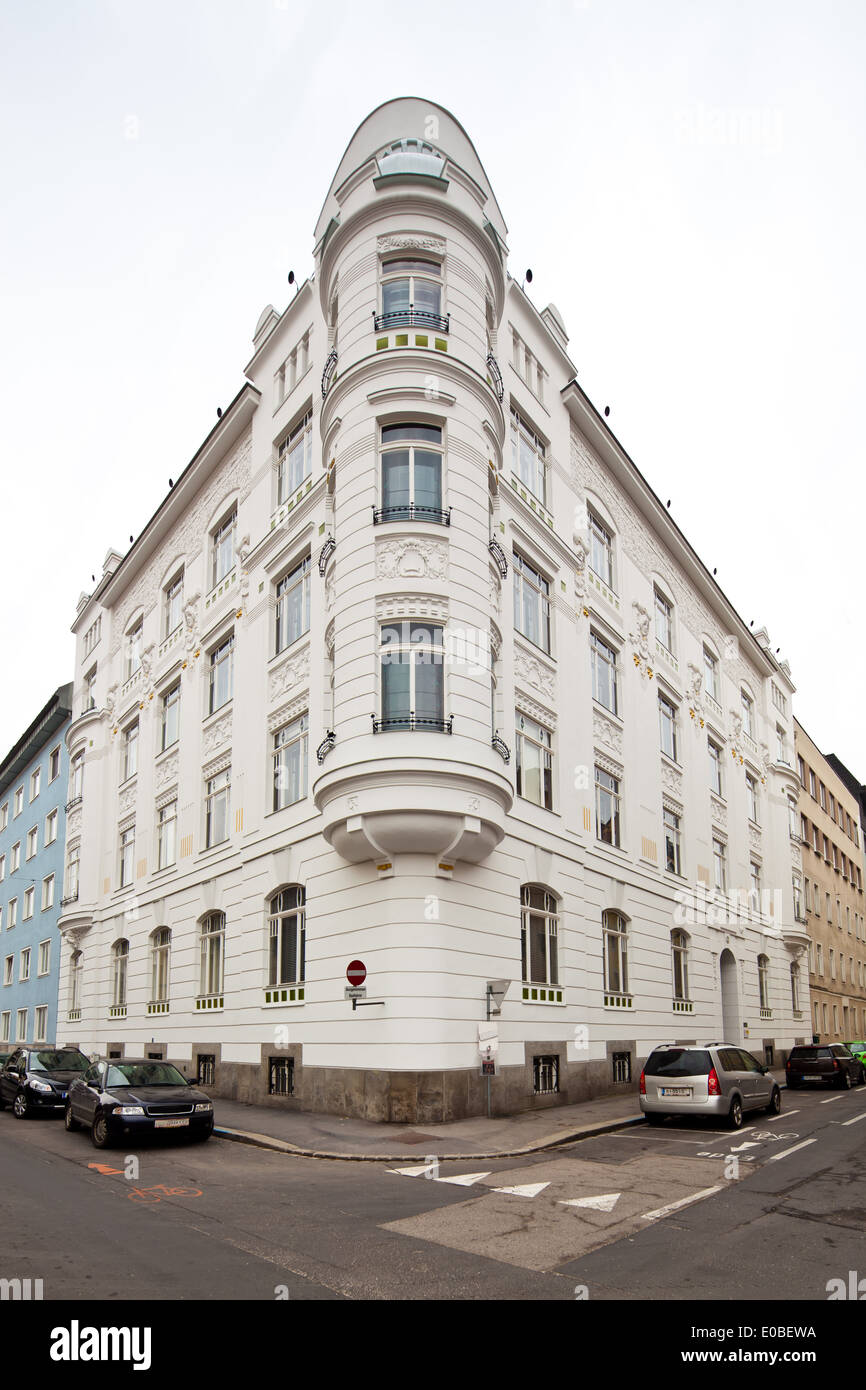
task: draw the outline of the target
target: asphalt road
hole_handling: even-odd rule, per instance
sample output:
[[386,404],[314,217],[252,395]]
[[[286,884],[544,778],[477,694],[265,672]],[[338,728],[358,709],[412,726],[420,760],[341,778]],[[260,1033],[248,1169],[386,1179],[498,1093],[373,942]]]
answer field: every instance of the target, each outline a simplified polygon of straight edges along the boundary
[[619,1299],[827,1300],[826,1282],[864,1266],[863,1233],[866,1209],[866,1088],[843,1093],[790,1093],[781,1116],[749,1118],[739,1134],[696,1121],[659,1129],[637,1126],[527,1158],[436,1165],[423,1154],[400,1170],[399,1166],[290,1157],[218,1139],[190,1147],[170,1138],[140,1149],[95,1151],[86,1134],[66,1134],[59,1120],[16,1121],[9,1112],[0,1113],[0,1278],[42,1279],[45,1299],[244,1300],[532,1300]]

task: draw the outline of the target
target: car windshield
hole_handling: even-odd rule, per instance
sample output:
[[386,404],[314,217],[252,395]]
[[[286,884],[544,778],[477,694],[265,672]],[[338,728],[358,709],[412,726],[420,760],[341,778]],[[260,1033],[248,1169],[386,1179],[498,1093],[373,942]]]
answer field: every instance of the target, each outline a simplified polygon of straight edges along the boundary
[[29,1064],[29,1069],[35,1071],[85,1071],[90,1064],[87,1058],[81,1053],[73,1049],[68,1050],[54,1050],[37,1052],[30,1055]]
[[646,1075],[667,1076],[682,1076],[708,1075],[712,1065],[709,1052],[699,1049],[677,1049],[673,1048],[665,1051],[654,1052],[648,1060],[644,1069]]
[[142,1063],[124,1063],[114,1064],[108,1067],[105,1085],[109,1087],[154,1086],[185,1086],[188,1082],[173,1065],[163,1062],[144,1062]]

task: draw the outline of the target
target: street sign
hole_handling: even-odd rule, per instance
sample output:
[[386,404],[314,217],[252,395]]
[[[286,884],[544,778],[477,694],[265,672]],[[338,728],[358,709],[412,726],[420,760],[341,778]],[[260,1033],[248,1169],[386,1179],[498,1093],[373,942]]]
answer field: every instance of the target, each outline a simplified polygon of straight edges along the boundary
[[495,1058],[491,1056],[489,1059],[483,1057],[481,1064],[481,1076],[492,1076],[496,1075],[496,1063]]
[[345,989],[345,999],[361,999],[366,998],[367,991],[365,986],[347,986]]
[[359,986],[363,984],[366,978],[366,968],[363,962],[359,960],[354,960],[347,965],[346,976],[351,986]]

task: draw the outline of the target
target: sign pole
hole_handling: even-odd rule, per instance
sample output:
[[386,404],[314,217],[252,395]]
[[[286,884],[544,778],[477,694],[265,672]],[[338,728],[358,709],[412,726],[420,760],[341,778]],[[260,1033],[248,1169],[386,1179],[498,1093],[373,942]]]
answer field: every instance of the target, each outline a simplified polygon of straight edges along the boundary
[[[490,1076],[489,1072],[486,1078],[487,1104],[487,1118],[491,1119],[491,1095]],[[491,1016],[491,987],[488,982],[486,989],[486,1018],[489,1023]]]

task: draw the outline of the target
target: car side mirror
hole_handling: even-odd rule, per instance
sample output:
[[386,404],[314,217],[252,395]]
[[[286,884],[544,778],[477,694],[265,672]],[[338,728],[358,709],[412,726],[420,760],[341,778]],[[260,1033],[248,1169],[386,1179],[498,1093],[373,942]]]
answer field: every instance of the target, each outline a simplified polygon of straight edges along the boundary
[[770,1069],[766,1065],[762,1065],[760,1069],[762,1073],[766,1075],[769,1071]]

